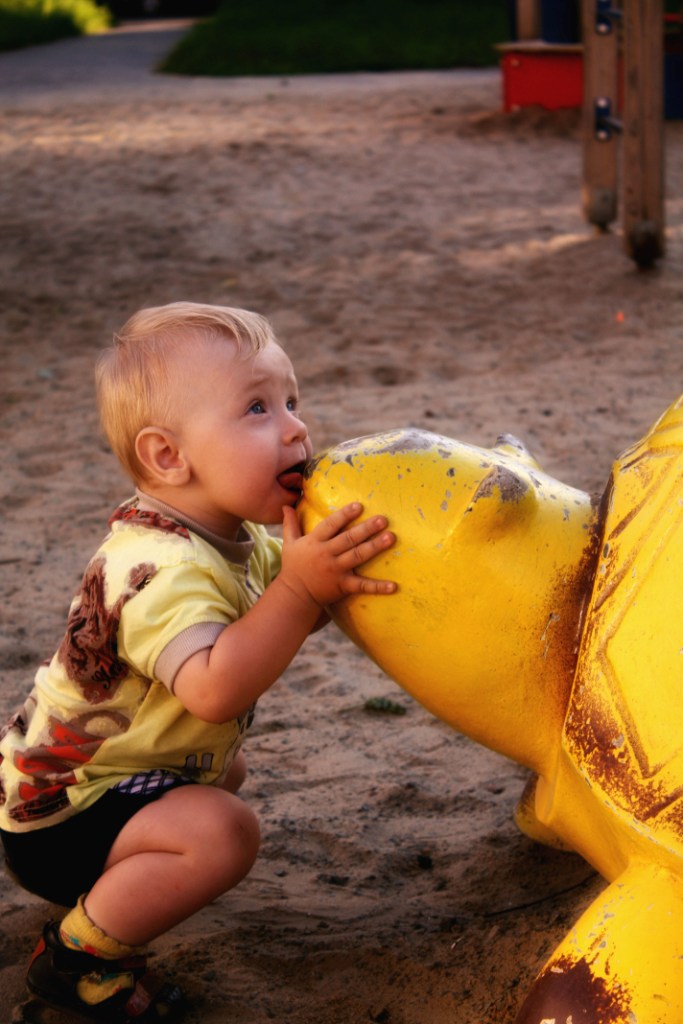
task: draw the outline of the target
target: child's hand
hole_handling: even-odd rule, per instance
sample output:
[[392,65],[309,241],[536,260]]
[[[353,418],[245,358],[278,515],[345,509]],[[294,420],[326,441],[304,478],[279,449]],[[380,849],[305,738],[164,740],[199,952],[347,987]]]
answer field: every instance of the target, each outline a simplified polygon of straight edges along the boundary
[[283,546],[281,571],[251,608],[219,634],[213,646],[199,650],[182,664],[175,678],[174,693],[192,714],[208,722],[226,722],[245,712],[281,675],[321,617],[321,609],[350,594],[392,594],[397,588],[395,583],[356,575],[354,570],[395,543],[384,516],[374,516],[363,522],[354,522],[362,511],[361,503],[353,503],[331,514],[306,535],[302,534],[294,508],[286,506],[283,515]]
[[357,593],[374,594],[390,594],[395,592],[396,584],[390,581],[378,580],[356,574],[354,570],[394,544],[395,536],[387,530],[387,519],[383,516],[375,516],[368,520],[350,525],[362,511],[361,503],[352,503],[332,513],[315,527],[309,534],[303,536],[294,508],[284,507],[282,568],[278,578],[305,600],[313,600],[320,608],[332,604],[346,595]]

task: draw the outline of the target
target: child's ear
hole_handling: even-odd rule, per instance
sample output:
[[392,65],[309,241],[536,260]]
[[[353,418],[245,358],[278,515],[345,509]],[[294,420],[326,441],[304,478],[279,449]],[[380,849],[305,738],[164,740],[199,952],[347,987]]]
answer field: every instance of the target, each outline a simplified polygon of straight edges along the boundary
[[157,483],[178,486],[186,484],[190,477],[190,466],[183,453],[173,432],[163,428],[145,427],[138,434],[136,440],[136,451],[138,458],[153,481]]

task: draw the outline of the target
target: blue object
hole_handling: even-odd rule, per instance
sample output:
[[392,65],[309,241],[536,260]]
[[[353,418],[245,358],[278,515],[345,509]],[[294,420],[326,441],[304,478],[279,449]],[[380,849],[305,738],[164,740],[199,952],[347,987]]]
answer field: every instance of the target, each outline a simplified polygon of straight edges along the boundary
[[667,53],[664,57],[664,117],[669,120],[678,120],[683,119],[683,53]]
[[567,43],[571,44],[580,42],[580,24],[578,0],[541,0],[540,10],[541,22],[541,36],[544,41],[551,43]]

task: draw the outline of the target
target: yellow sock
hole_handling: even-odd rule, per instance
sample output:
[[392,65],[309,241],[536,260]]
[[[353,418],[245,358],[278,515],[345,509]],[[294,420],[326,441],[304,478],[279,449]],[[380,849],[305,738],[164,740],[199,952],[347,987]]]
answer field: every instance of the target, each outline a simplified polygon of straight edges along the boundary
[[[134,947],[120,942],[103,931],[89,918],[84,906],[85,896],[81,896],[75,908],[68,913],[60,924],[60,939],[66,947],[91,954],[105,960],[114,960],[133,955],[138,955],[143,951],[141,947]],[[78,996],[87,1004],[94,1005],[116,994],[123,989],[134,987],[134,978],[131,972],[114,973],[103,971],[82,976],[77,985]]]

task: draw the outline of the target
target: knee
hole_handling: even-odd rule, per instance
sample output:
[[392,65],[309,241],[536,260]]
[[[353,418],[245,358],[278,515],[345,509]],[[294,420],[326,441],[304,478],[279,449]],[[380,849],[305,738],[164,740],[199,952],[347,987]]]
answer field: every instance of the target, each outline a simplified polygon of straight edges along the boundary
[[245,855],[251,858],[251,863],[256,858],[260,845],[260,826],[257,816],[247,804],[236,798],[237,805],[232,818],[231,827],[237,843],[244,851]]
[[260,845],[260,829],[258,820],[251,808],[236,796],[226,793],[221,793],[222,800],[217,801],[209,820],[204,820],[200,854],[204,866],[213,865],[216,871],[225,873],[230,878],[245,876],[255,861]]

